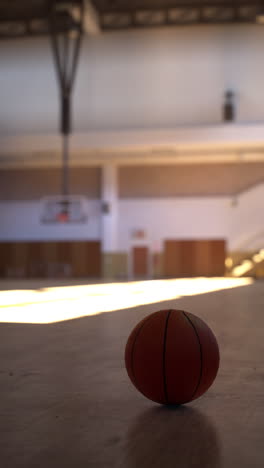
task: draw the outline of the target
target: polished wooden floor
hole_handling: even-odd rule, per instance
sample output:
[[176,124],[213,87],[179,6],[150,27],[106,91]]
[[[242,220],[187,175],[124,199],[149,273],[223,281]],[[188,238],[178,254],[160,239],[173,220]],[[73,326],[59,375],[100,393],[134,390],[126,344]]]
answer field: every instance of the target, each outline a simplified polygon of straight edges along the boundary
[[[264,468],[264,283],[260,281],[244,286],[172,299],[154,304],[142,305],[80,318],[47,324],[13,323],[0,323],[0,466],[4,468],[61,468],[176,468]],[[200,399],[181,407],[164,407],[147,400],[133,388],[126,374],[123,358],[125,344],[132,327],[145,315],[163,308],[180,308],[193,313],[206,320],[217,336],[221,354],[221,363],[218,377],[209,391]],[[1,284],[1,290],[12,289],[12,285]],[[90,298],[86,296],[85,305],[88,312]],[[58,310],[64,304],[57,300],[55,306]],[[73,309],[77,305],[72,301]]]

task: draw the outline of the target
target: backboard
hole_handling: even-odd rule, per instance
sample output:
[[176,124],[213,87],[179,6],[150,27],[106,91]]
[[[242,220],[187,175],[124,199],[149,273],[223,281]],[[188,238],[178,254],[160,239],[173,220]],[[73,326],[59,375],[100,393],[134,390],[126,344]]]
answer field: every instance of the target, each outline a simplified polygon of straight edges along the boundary
[[88,219],[87,212],[87,201],[85,197],[74,195],[57,195],[55,196],[49,196],[42,198],[41,203],[41,217],[40,219],[42,223],[51,224],[85,223]]

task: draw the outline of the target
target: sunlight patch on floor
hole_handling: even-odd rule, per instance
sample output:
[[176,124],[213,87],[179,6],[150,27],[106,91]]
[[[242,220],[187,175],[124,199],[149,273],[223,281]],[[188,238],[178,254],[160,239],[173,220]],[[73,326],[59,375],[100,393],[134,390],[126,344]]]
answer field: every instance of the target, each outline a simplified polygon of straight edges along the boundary
[[102,313],[130,308],[146,304],[150,304],[179,298],[183,296],[189,296],[206,293],[248,285],[253,282],[252,278],[194,278],[192,279],[177,279],[138,281],[119,283],[95,284],[53,287],[32,290],[31,289],[0,291],[0,322],[42,324],[53,323]]

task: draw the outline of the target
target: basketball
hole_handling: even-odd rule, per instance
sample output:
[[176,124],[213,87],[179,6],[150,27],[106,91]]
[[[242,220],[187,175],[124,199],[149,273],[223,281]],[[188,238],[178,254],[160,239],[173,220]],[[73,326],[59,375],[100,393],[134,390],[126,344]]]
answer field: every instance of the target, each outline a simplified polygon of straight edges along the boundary
[[149,315],[139,322],[132,331],[127,341],[125,352],[125,363],[128,375],[134,385],[145,397],[158,403],[167,405],[184,404],[196,399],[205,393],[213,383],[217,374],[219,366],[219,350],[217,340],[208,325],[198,317],[187,311],[173,310],[160,310]]

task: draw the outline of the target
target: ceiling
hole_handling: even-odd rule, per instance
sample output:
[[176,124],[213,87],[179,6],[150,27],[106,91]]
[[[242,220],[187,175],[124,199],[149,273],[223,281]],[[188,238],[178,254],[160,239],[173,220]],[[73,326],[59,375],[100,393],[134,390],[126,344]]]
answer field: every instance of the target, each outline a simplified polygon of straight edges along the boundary
[[[12,38],[41,35],[48,35],[50,28],[51,12],[56,13],[56,27],[58,31],[72,30],[83,28],[89,34],[97,34],[102,31],[166,26],[175,27],[184,25],[236,23],[255,23],[257,17],[264,22],[264,13],[262,18],[260,10],[264,10],[264,0],[132,0],[20,0],[0,0],[0,38]],[[84,17],[80,14],[84,8]]]
[[19,38],[19,37],[45,35],[49,34],[51,21],[56,16],[56,31],[74,30],[81,27],[80,14],[79,12],[79,18],[74,14],[76,9],[80,9],[83,4],[83,0],[65,0],[63,3],[62,0],[0,0],[0,39]]

